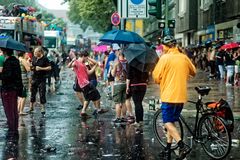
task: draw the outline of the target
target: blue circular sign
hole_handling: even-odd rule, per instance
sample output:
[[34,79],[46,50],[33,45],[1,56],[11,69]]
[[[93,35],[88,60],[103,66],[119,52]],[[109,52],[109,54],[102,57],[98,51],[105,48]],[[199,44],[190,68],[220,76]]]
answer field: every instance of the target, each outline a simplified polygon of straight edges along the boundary
[[131,0],[132,3],[137,5],[141,4],[144,0]]

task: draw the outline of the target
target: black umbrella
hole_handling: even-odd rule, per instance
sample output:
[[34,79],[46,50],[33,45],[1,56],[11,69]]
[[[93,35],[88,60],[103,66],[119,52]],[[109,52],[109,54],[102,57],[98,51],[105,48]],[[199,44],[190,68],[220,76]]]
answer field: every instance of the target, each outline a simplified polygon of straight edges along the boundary
[[25,44],[19,42],[11,38],[7,37],[0,37],[0,48],[5,48],[14,50],[27,52],[28,51],[26,46],[25,45]]
[[157,62],[158,58],[158,56],[156,52],[145,44],[145,43],[138,44],[132,43],[133,44],[129,44],[124,50],[123,53],[125,56],[129,64],[130,65],[143,72],[150,71],[153,69]]

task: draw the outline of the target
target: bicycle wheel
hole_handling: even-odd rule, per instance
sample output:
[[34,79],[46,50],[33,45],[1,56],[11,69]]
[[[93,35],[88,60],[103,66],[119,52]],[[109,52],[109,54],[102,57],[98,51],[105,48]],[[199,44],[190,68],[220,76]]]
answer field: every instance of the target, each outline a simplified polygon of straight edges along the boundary
[[[153,120],[153,131],[159,143],[164,147],[166,147],[167,143],[167,132],[162,119],[162,110],[160,109],[158,109],[154,115]],[[177,122],[175,122],[175,125],[180,134],[182,139],[183,139],[183,129],[181,121],[180,120]],[[176,142],[176,141],[173,140],[173,142],[171,148],[173,150],[177,148],[178,146]]]
[[213,115],[205,115],[200,119],[199,124],[198,131],[199,137],[201,141],[202,146],[207,155],[214,159],[222,159],[226,157],[229,153],[231,148],[231,135],[227,129],[225,123],[225,121],[221,118],[217,116]]

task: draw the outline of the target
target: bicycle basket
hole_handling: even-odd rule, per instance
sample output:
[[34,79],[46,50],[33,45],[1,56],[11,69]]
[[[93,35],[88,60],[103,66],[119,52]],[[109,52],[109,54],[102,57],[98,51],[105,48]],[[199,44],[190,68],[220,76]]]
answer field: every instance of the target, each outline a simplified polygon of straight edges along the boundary
[[[228,130],[228,131],[233,132],[234,126],[234,119],[232,110],[227,102],[228,101],[226,101],[222,99],[221,99],[217,102],[210,102],[206,103],[206,106],[211,109],[213,110],[216,115],[217,116],[218,116],[224,119],[226,124],[226,126]],[[216,123],[215,126],[219,129],[220,129],[224,126],[221,126],[217,123],[219,122],[214,122]]]

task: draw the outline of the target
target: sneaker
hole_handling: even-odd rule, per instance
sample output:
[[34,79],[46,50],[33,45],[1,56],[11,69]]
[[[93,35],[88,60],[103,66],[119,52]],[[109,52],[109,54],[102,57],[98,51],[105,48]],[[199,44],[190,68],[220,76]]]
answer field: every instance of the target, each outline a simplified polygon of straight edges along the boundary
[[127,118],[127,122],[131,124],[135,122],[135,117],[133,116],[128,116]]
[[186,155],[190,153],[191,152],[191,148],[187,145],[185,143],[184,147],[179,149],[179,155],[178,159],[182,160],[183,159],[187,156]]
[[83,107],[84,106],[80,104],[76,109],[77,110],[81,110]]
[[121,120],[122,123],[124,123],[128,122],[126,118],[122,117]]
[[20,116],[24,116],[28,115],[28,113],[22,112],[19,113]]
[[161,159],[166,160],[171,160],[171,150],[165,150],[165,149],[159,154],[161,155],[159,155]]
[[99,111],[98,109],[98,114],[102,114],[108,112],[110,110],[104,109],[100,109]]
[[228,83],[226,83],[226,86],[232,86],[232,84]]
[[31,106],[28,112],[27,110],[28,113],[32,113],[34,110],[33,106],[32,108]]
[[81,117],[86,119],[87,117],[87,119],[92,117],[90,116],[86,113],[81,113],[81,115],[80,113]]
[[41,114],[45,114],[45,107],[41,107]]
[[113,120],[113,123],[122,123],[122,122],[121,118],[117,118]]
[[143,134],[143,130],[142,127],[138,127],[140,128],[136,128],[135,133],[138,134]]

